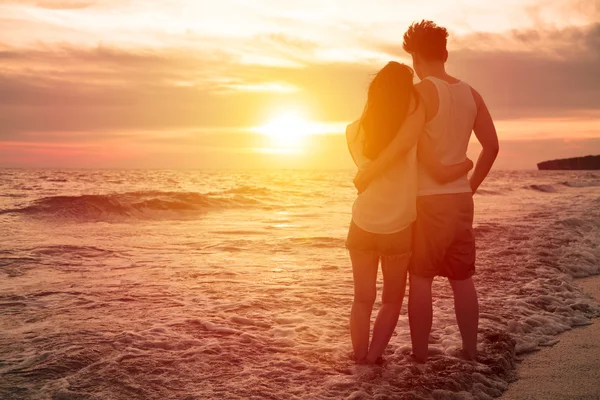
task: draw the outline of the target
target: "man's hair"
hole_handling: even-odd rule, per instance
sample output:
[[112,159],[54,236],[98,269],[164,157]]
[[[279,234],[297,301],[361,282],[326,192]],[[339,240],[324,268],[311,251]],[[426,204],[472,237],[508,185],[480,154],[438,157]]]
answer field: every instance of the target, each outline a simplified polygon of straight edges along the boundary
[[449,35],[447,29],[436,25],[433,21],[423,20],[420,22],[416,22],[412,24],[404,35],[403,47],[406,52],[418,54],[428,61],[439,61],[446,62],[448,54],[446,47],[447,43],[447,39]]

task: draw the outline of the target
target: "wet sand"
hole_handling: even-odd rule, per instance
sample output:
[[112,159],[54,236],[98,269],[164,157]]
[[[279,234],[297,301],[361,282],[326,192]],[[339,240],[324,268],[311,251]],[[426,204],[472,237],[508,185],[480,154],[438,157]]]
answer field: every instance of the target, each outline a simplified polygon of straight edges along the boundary
[[[600,400],[600,319],[595,319],[592,325],[574,329],[561,335],[560,342],[552,347],[543,349],[537,353],[526,356],[523,362],[518,367],[519,380],[510,386],[501,399],[505,400],[540,399],[549,400],[570,399],[587,400]],[[596,276],[577,280],[585,292],[600,302],[600,276]]]

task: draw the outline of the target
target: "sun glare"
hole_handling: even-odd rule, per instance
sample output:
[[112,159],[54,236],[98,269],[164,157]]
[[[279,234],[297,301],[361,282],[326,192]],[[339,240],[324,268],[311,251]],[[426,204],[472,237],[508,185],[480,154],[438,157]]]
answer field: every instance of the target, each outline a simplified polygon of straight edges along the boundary
[[314,126],[295,113],[286,113],[278,116],[269,121],[269,122],[256,130],[261,133],[270,137],[273,141],[272,146],[284,149],[300,149],[308,135],[312,134],[314,130]]

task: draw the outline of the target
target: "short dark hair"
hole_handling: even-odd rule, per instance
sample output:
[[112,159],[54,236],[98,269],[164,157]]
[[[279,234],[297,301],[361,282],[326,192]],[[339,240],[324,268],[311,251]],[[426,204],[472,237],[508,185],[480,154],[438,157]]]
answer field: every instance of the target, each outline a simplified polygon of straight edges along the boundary
[[403,47],[406,52],[418,54],[428,61],[440,61],[445,62],[448,56],[447,47],[447,39],[449,35],[447,29],[439,26],[433,22],[428,20],[423,20],[420,22],[416,22],[412,24],[404,35]]

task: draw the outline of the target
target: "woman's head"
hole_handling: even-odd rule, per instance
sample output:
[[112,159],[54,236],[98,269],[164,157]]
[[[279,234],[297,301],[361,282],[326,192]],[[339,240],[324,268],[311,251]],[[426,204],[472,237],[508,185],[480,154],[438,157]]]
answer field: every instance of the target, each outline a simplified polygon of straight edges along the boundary
[[395,62],[390,62],[376,74],[369,87],[367,102],[361,120],[361,125],[364,131],[364,154],[367,158],[374,159],[385,149],[395,136],[407,116],[412,98],[416,99],[413,81],[413,70],[406,65]]

